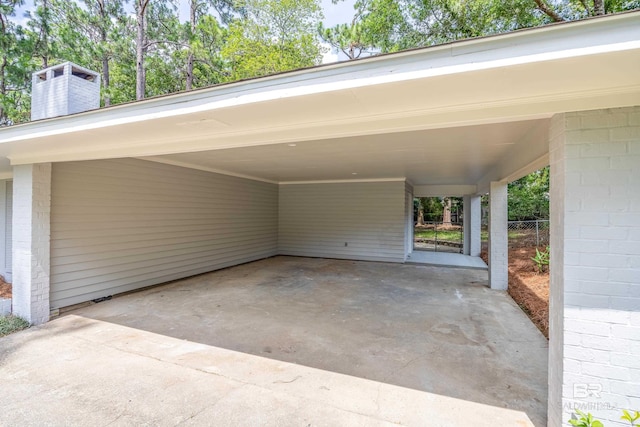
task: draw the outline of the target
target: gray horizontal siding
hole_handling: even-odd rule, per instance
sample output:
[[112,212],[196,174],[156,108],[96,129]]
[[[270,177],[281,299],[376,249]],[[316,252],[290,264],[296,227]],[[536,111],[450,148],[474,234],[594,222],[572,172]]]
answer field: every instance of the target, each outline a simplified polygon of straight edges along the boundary
[[278,234],[278,186],[271,184],[134,159],[58,163],[53,165],[52,180],[51,245],[51,307],[56,308],[272,256],[277,254]]
[[364,260],[402,262],[404,258],[404,223],[405,186],[404,182],[373,182],[371,183],[345,183],[281,185],[279,199],[279,253],[285,255],[338,258]]

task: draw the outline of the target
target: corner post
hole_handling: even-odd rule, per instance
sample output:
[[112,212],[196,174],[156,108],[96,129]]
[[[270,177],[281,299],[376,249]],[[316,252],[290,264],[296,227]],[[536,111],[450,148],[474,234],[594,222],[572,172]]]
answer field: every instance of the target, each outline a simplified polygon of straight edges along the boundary
[[481,248],[481,197],[479,196],[468,195],[463,197],[463,213],[464,217],[463,224],[463,232],[464,236],[463,249],[463,254],[477,257],[480,256]]
[[507,193],[507,182],[490,182],[489,205],[489,281],[491,289],[500,290],[507,290],[508,286],[508,243],[507,220],[508,216]]
[[43,163],[14,166],[13,245],[13,299],[14,313],[33,324],[40,324],[49,321],[50,263],[50,222],[51,200],[51,163]]

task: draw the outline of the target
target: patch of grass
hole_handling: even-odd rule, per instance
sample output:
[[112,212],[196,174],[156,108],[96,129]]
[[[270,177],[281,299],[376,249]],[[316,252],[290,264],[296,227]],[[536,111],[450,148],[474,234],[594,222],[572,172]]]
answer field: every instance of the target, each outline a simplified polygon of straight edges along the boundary
[[[438,230],[437,235],[439,240],[448,241],[460,241],[462,232],[461,230]],[[414,236],[419,238],[434,239],[435,237],[435,231],[432,229],[414,229]],[[517,240],[517,239],[530,236],[525,232],[512,231],[508,230],[508,238],[511,240]],[[488,231],[483,230],[481,233],[481,242],[488,242]]]
[[0,337],[2,337],[27,328],[31,325],[27,321],[19,317],[11,315],[6,316],[0,316]]
[[[437,233],[438,240],[447,241],[452,241],[456,242],[461,240],[462,235],[461,231],[457,230],[439,230]],[[431,229],[425,230],[415,230],[415,237],[422,238],[431,239],[435,239],[436,235],[435,231]]]

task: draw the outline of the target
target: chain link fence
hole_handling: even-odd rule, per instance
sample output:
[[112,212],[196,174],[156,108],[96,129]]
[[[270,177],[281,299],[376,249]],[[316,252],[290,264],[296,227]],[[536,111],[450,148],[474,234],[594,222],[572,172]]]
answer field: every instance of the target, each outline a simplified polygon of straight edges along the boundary
[[[427,221],[422,225],[416,225],[414,231],[414,249],[441,252],[462,253],[463,247],[463,224],[459,222],[446,223],[434,221]],[[510,248],[529,247],[544,247],[549,245],[549,220],[530,220],[526,221],[508,221],[508,240]],[[483,222],[481,233],[483,249],[486,245],[488,236],[487,224]]]
[[531,220],[527,221],[508,221],[508,231],[509,247],[544,247],[549,245],[549,220]]

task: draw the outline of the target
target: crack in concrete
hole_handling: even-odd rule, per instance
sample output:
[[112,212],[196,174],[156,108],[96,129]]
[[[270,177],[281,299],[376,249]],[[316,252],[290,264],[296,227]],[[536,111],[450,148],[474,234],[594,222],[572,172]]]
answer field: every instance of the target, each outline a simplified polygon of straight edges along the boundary
[[301,378],[303,377],[299,375],[293,379],[289,381],[280,381],[282,380],[273,381],[273,384],[279,383],[286,384],[292,383]]

